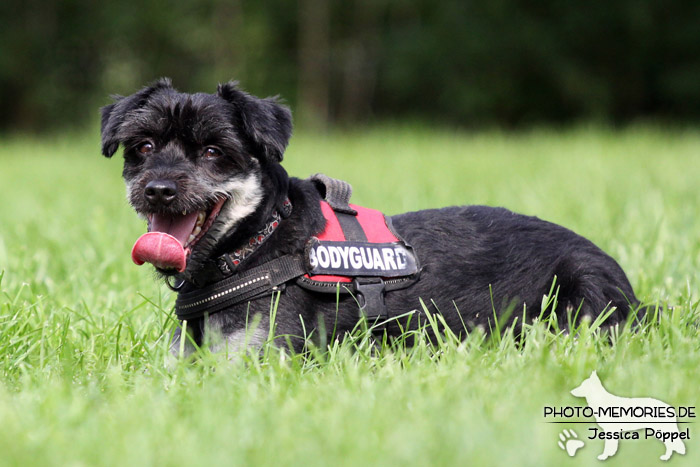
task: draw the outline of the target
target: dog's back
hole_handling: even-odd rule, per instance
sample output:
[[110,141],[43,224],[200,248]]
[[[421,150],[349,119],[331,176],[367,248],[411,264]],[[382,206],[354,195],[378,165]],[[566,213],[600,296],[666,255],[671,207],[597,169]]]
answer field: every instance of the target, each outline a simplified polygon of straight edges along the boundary
[[[466,206],[412,212],[391,217],[394,227],[403,238],[416,249],[425,272],[416,288],[416,293],[434,300],[438,308],[444,311],[453,308],[452,302],[472,310],[491,310],[502,311],[509,307],[515,311],[514,315],[520,315],[525,304],[529,319],[540,313],[543,296],[549,293],[555,278],[558,291],[556,311],[561,328],[567,325],[567,309],[573,315],[596,317],[605,309],[616,308],[606,322],[610,325],[625,320],[632,306],[639,304],[627,277],[617,262],[588,240],[565,228],[537,218],[514,213],[505,209],[482,206]],[[472,316],[473,324],[487,326],[492,314],[484,313],[477,317]]]

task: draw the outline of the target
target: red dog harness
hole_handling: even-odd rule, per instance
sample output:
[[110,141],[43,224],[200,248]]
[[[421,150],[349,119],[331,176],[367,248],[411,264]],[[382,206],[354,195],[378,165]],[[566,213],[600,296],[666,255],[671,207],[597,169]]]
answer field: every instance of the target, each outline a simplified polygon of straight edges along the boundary
[[357,299],[362,313],[371,320],[389,318],[384,301],[384,293],[406,287],[417,281],[419,270],[418,260],[412,248],[393,230],[390,219],[379,211],[348,203],[351,192],[349,184],[321,175],[312,176],[324,197],[320,204],[326,222],[325,231],[309,240],[305,254],[307,273],[297,280],[298,285],[317,292],[338,293],[354,293]]
[[[346,234],[337,216],[353,216],[345,213],[336,213],[326,201],[321,201],[321,208],[326,220],[326,226],[323,232],[311,240],[307,253],[311,273],[303,276],[310,280],[325,283],[351,282],[353,278],[362,276],[381,277],[407,276],[417,272],[416,262],[412,253],[400,239],[389,229],[384,215],[379,211],[350,204],[350,208],[356,211],[355,218],[344,220]],[[358,225],[352,226],[353,219]]]

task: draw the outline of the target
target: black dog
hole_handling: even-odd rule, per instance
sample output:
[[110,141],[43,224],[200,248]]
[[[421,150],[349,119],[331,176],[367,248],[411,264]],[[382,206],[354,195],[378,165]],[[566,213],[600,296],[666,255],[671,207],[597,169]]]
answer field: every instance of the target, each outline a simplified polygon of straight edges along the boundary
[[[415,260],[398,280],[379,274],[335,284],[330,294],[316,291],[309,280],[314,258],[309,256],[310,240],[322,232],[328,221],[320,206],[324,196],[337,212],[344,231],[354,209],[348,206],[349,190],[344,184],[321,176],[309,181],[289,177],[280,164],[292,130],[290,111],[272,98],[260,99],[238,90],[234,82],[220,85],[216,94],[185,94],[177,91],[166,78],[102,109],[102,152],[110,158],[122,143],[124,150],[124,175],[130,202],[138,213],[148,219],[150,233],[139,239],[132,254],[136,263],[151,262],[180,291],[176,309],[198,344],[209,338],[238,348],[241,344],[259,345],[267,338],[273,292],[280,291],[275,334],[288,336],[298,350],[309,333],[342,335],[358,324],[358,301],[366,314],[382,318],[403,316],[385,325],[390,335],[420,322],[405,315],[422,316],[421,297],[430,311],[442,313],[446,324],[458,334],[477,326],[493,328],[494,310],[521,317],[525,306],[527,320],[539,315],[543,297],[550,292],[554,279],[558,290],[556,313],[562,327],[571,315],[596,317],[606,310],[613,310],[606,324],[622,322],[639,304],[621,266],[588,240],[560,226],[498,208],[472,206],[427,210],[393,216],[387,221],[398,239],[387,261],[370,267],[405,266],[406,253]],[[261,318],[256,330],[245,332],[255,315]]]

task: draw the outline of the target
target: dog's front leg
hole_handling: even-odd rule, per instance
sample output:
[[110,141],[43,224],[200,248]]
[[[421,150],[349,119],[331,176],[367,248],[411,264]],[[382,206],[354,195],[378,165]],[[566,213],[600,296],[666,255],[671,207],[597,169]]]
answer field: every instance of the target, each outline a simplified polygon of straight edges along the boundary
[[604,460],[612,456],[617,452],[619,440],[615,439],[606,439],[605,441],[604,450],[602,454],[598,456],[598,460]]

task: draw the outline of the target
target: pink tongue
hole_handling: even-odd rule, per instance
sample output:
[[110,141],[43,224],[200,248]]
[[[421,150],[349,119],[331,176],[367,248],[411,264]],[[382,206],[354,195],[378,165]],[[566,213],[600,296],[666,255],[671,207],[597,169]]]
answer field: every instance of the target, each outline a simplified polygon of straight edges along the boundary
[[195,212],[182,216],[169,216],[154,214],[151,219],[149,232],[139,237],[132,249],[132,259],[138,266],[148,262],[161,269],[174,269],[181,273],[185,270],[187,253],[183,247],[194,227],[199,213]]
[[131,255],[135,264],[140,265],[148,262],[161,269],[174,269],[180,272],[184,272],[186,265],[186,253],[183,247],[176,238],[166,233],[158,232],[148,232],[140,237],[133,246]]

